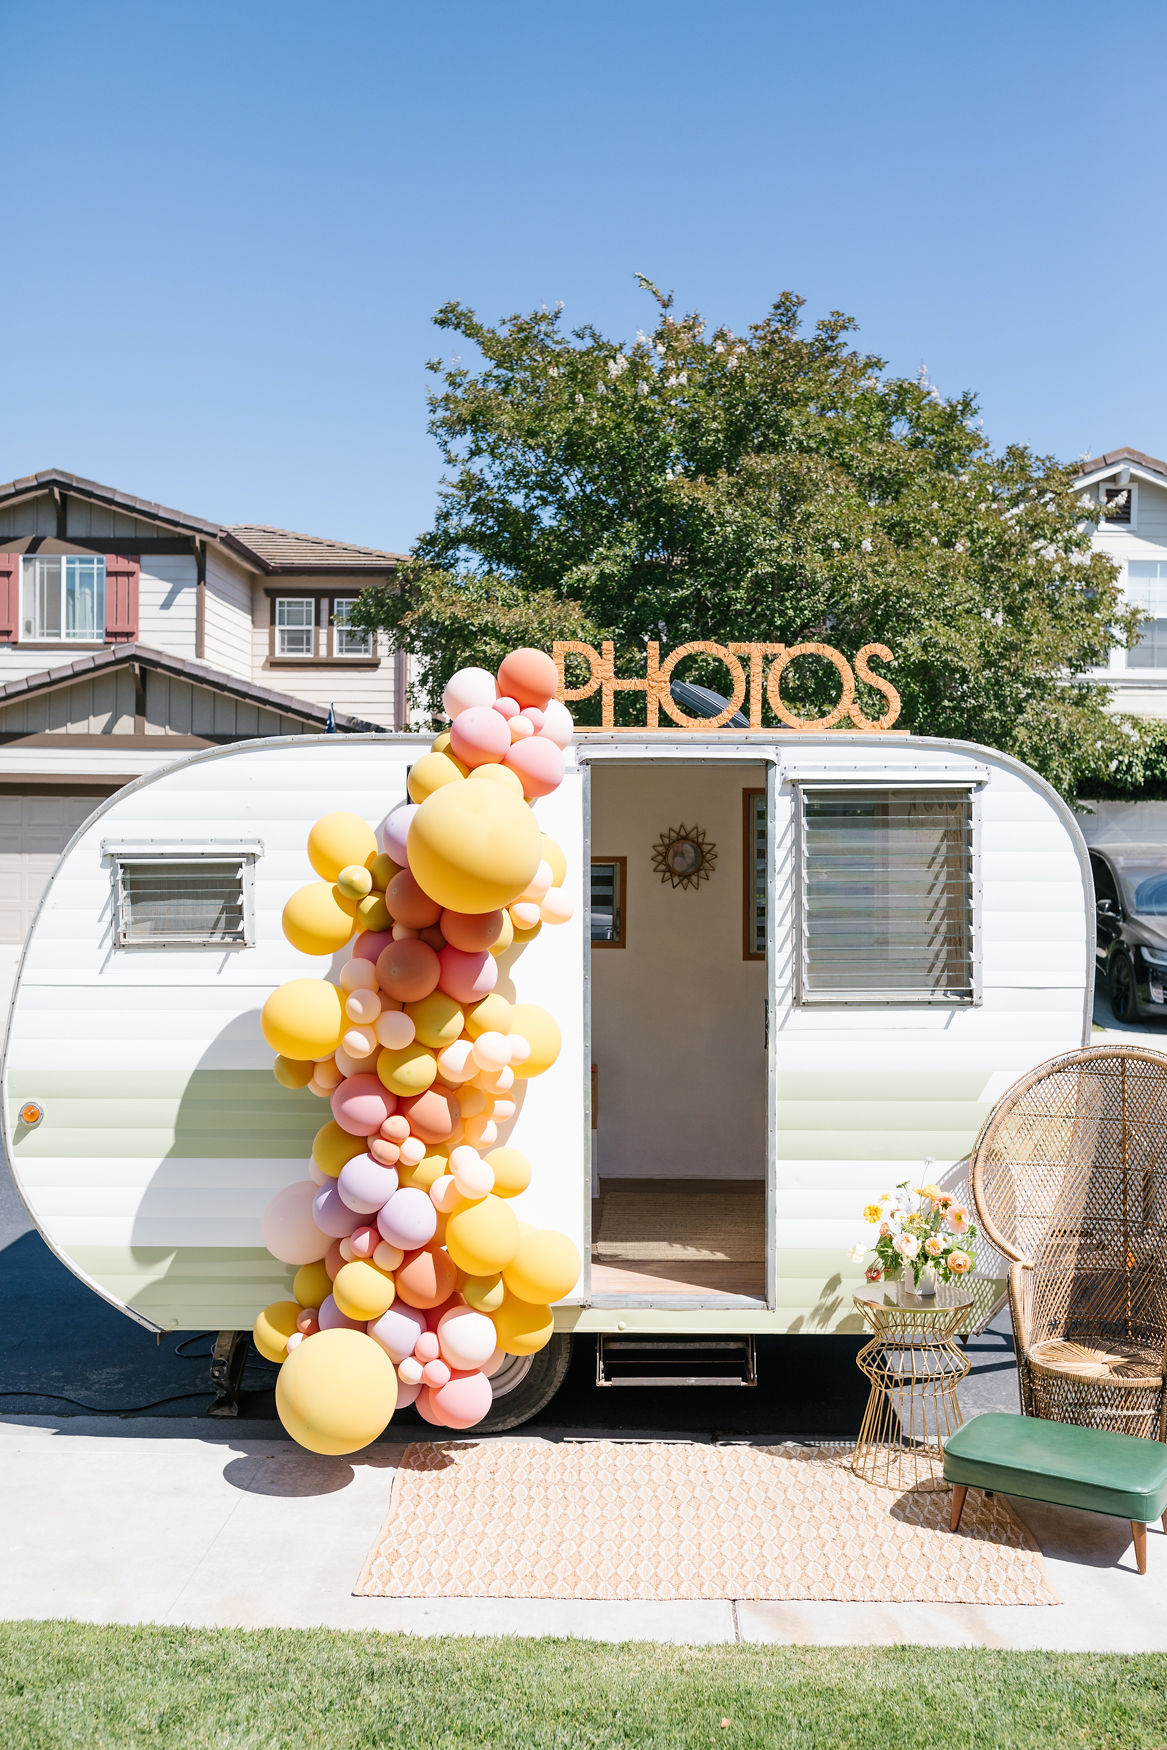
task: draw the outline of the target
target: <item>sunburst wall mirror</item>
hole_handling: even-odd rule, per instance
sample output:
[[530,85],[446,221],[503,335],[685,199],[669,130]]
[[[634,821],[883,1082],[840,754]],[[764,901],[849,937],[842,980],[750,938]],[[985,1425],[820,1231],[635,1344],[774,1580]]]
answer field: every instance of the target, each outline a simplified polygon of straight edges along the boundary
[[653,854],[653,866],[660,874],[662,882],[671,882],[673,887],[695,888],[703,881],[709,879],[717,858],[717,849],[701,828],[681,825],[661,833]]

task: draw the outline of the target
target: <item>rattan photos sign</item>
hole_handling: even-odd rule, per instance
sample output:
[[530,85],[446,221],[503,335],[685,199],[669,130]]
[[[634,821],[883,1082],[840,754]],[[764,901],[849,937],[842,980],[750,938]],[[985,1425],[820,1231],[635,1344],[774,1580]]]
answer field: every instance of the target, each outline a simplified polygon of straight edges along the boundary
[[682,824],[661,834],[653,853],[653,868],[660,873],[662,883],[670,881],[673,887],[695,888],[703,881],[709,879],[718,855],[716,846],[700,827],[688,827]]
[[1164,1355],[1167,1344],[1167,1056],[1146,1049],[1116,1045],[1088,1048],[1050,1060],[1017,1083],[991,1113],[970,1160],[972,1193],[985,1236],[1011,1262],[1008,1279],[1023,1411],[1032,1416],[1163,1440],[1165,1435]]

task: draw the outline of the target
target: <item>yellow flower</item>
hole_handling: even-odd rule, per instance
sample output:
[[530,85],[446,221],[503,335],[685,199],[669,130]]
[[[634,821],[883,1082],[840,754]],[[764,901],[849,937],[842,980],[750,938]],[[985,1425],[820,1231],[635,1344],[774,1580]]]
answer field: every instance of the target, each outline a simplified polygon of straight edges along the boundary
[[935,1204],[940,1202],[944,1194],[937,1185],[925,1185],[915,1188],[914,1195],[925,1197]]
[[866,1206],[863,1211],[863,1218],[867,1224],[875,1225],[880,1222],[882,1218],[882,1210],[880,1205],[874,1203]]
[[933,1235],[925,1241],[925,1250],[928,1255],[934,1257],[940,1254],[944,1250],[943,1241],[937,1236]]

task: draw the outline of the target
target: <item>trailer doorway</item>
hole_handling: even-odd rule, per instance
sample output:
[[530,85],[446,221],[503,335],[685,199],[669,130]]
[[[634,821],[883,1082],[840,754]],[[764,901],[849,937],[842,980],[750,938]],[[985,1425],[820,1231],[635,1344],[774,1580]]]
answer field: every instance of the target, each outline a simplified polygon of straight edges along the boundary
[[590,1007],[593,1111],[590,1291],[594,1300],[632,1304],[767,1304],[767,1235],[771,1172],[768,1143],[767,967],[765,922],[766,766],[754,763],[640,762],[624,756],[590,764]]

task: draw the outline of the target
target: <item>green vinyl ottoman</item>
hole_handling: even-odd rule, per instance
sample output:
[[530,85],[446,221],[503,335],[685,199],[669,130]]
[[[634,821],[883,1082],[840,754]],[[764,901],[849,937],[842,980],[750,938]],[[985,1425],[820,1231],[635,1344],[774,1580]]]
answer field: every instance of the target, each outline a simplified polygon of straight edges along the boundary
[[958,1529],[968,1487],[1074,1507],[1131,1521],[1138,1572],[1146,1573],[1146,1526],[1150,1520],[1161,1519],[1167,1532],[1167,1447],[1158,1441],[1006,1413],[985,1413],[958,1427],[945,1443],[943,1474],[954,1485],[950,1526]]

